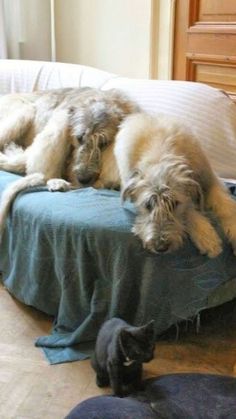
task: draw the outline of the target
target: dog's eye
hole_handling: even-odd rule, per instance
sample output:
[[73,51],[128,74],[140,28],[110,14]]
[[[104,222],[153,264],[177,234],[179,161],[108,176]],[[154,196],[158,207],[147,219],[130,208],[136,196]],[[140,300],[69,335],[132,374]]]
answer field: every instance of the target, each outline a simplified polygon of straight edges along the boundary
[[149,211],[153,210],[152,209],[152,205],[150,201],[147,201],[145,204],[145,208]]
[[98,147],[99,145],[100,150],[103,150],[107,147],[108,143],[107,139],[103,136],[99,136],[98,143]]
[[154,194],[149,197],[149,198],[145,203],[145,205],[144,203],[146,209],[150,212],[155,208],[157,202],[157,198],[156,194]]
[[78,142],[79,142],[80,145],[84,144],[84,136],[82,135],[80,136],[78,136],[76,137]]
[[174,201],[173,202],[173,208],[175,209],[180,205],[180,201],[176,200]]

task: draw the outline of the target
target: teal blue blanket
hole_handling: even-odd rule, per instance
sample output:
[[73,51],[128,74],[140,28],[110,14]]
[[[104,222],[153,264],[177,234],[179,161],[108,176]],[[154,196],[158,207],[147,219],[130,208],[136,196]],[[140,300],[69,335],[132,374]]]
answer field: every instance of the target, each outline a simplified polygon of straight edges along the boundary
[[[132,205],[121,206],[119,192],[89,188],[65,192],[50,193],[44,188],[37,188],[20,194],[14,203],[1,246],[0,269],[3,274],[3,281],[9,292],[21,301],[53,316],[54,322],[51,336],[38,337],[36,345],[42,348],[51,363],[55,363],[82,359],[89,356],[100,325],[104,320],[113,316],[121,317],[134,324],[141,324],[150,319],[154,319],[157,336],[172,325],[194,316],[209,305],[209,297],[225,283],[236,277],[236,260],[229,245],[225,243],[223,253],[215,259],[210,259],[200,254],[188,240],[180,251],[168,255],[154,255],[144,250],[140,241],[130,232],[135,213]],[[0,171],[0,191],[20,176]],[[236,297],[236,287],[235,294],[231,293],[228,298]]]

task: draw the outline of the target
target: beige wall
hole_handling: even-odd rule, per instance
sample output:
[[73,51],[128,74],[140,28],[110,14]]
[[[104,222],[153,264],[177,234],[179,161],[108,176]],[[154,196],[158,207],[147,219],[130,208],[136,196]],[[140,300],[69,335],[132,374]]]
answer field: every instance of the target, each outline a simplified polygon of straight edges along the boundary
[[55,0],[56,32],[56,50],[57,60],[60,61],[79,63],[92,66],[122,75],[136,77],[148,77],[149,71],[150,35],[151,0]]
[[172,66],[172,34],[173,16],[175,0],[55,0],[56,46],[56,56],[58,61],[78,63],[99,68],[125,76],[145,78],[155,78],[166,79],[171,78]]
[[[172,38],[171,23],[173,7],[175,0],[4,0],[8,37],[8,46],[9,58],[33,59],[38,60],[49,60],[54,57],[54,44],[51,48],[51,41],[55,39],[56,47],[56,60],[64,62],[77,63],[91,66],[121,75],[130,77],[149,78],[159,78],[163,79],[171,77],[171,44]],[[50,6],[54,4],[54,16],[50,16]],[[55,20],[55,37],[51,29],[51,24]]]

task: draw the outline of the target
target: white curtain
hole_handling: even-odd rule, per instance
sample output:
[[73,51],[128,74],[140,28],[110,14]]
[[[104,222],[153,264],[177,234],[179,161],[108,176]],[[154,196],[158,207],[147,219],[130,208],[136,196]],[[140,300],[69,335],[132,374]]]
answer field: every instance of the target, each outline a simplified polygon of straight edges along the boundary
[[5,25],[5,29],[7,41],[7,51],[9,59],[15,59],[38,60],[51,61],[51,47],[50,4],[50,0],[0,0],[4,5]]
[[3,59],[7,58],[7,50],[6,39],[5,26],[4,13],[3,4],[3,0],[0,0],[0,59]]

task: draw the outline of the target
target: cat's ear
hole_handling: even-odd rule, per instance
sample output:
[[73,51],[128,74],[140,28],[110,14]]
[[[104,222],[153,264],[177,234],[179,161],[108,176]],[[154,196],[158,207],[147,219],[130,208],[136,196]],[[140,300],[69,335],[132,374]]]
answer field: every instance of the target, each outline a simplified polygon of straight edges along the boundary
[[128,347],[132,340],[132,332],[128,329],[124,329],[126,328],[122,329],[121,328],[120,335],[120,340],[123,346]]
[[154,320],[152,320],[145,325],[143,327],[145,331],[146,335],[150,336],[150,337],[154,336]]
[[121,328],[120,334],[122,341],[123,342],[127,341],[129,338],[131,334],[132,333],[128,330],[130,329],[127,329],[123,328],[122,330]]

